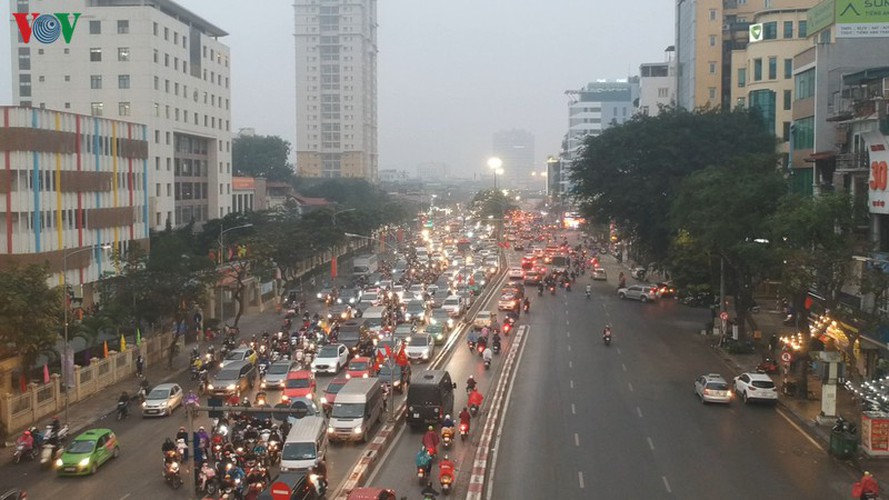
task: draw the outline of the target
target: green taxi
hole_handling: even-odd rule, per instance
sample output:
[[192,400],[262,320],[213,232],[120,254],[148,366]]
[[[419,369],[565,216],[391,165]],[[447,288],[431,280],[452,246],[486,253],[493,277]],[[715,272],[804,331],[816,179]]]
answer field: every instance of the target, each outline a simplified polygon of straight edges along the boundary
[[434,340],[437,345],[443,345],[445,338],[445,332],[442,324],[438,323],[431,323],[426,325],[425,329],[425,333],[430,334]]
[[97,471],[98,467],[110,459],[118,457],[120,453],[119,445],[116,434],[111,429],[93,429],[83,432],[68,444],[60,458],[54,464],[58,475],[82,475],[93,474]]

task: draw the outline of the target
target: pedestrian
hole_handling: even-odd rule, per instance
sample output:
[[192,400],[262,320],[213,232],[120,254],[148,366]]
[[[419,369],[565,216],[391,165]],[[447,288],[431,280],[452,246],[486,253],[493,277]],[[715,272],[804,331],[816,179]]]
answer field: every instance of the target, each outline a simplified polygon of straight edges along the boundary
[[773,358],[777,348],[778,342],[778,338],[777,336],[774,332],[769,339],[769,343],[770,353]]
[[170,345],[168,351],[168,368],[172,369],[173,365],[173,360],[175,355],[175,351],[176,345],[174,340]]
[[136,367],[137,375],[139,378],[143,378],[144,374],[144,360],[143,355],[139,354],[136,359]]

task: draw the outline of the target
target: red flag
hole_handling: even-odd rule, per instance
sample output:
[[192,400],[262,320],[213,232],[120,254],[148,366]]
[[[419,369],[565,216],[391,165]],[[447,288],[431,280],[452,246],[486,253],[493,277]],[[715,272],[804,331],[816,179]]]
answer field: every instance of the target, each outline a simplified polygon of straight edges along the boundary
[[[383,347],[385,347],[386,355],[387,358],[391,358],[392,356],[392,351],[390,345],[387,344]],[[379,354],[382,355],[382,353]]]
[[377,351],[377,357],[376,355],[377,364],[378,366],[383,364],[385,360],[382,353],[383,352]]
[[402,345],[402,346],[396,357],[396,363],[401,366],[406,366],[409,362],[409,361],[406,354],[404,345]]
[[43,383],[47,385],[50,381],[50,375],[49,371],[48,366],[47,364],[44,364],[43,375]]
[[20,389],[23,394],[27,391],[27,382],[26,377],[24,373],[23,372],[20,376]]
[[331,278],[335,279],[337,276],[337,257],[333,256],[331,260]]

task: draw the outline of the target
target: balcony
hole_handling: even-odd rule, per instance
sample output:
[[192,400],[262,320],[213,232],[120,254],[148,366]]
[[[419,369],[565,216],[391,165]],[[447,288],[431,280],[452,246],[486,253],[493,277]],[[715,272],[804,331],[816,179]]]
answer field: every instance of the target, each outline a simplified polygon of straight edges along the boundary
[[837,174],[838,173],[843,172],[865,172],[869,171],[867,154],[861,153],[840,153],[835,156]]

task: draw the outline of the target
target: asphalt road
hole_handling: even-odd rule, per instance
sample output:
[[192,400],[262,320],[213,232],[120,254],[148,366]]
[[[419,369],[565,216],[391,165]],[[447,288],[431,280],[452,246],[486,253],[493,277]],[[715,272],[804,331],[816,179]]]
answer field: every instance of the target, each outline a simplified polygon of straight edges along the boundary
[[[605,259],[610,282],[593,282],[592,300],[585,299],[583,289],[589,277],[579,278],[573,292],[533,298],[531,326],[510,399],[501,440],[497,446],[492,498],[848,498],[853,477],[784,418],[775,406],[745,405],[737,399],[729,406],[702,404],[693,393],[693,379],[702,373],[719,372],[730,382],[733,376],[699,333],[709,314],[706,310],[685,307],[670,299],[654,304],[618,300],[615,292],[616,278],[621,269],[609,258]],[[606,323],[611,323],[615,339],[610,347],[603,345],[600,334]]]

